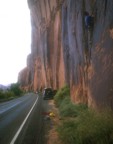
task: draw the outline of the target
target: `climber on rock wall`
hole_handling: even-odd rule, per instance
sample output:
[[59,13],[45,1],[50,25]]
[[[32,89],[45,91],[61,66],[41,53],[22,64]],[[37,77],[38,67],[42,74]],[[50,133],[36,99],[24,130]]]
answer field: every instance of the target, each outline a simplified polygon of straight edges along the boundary
[[91,55],[92,40],[92,36],[94,23],[94,16],[88,14],[90,13],[86,11],[84,12],[84,16],[85,30],[85,35],[86,49],[85,47],[86,51],[86,55],[87,59],[86,57],[87,60],[85,60],[89,63],[90,63]]
[[84,13],[85,17],[85,28],[88,30],[93,29],[94,23],[94,16],[90,15],[89,14],[86,10]]

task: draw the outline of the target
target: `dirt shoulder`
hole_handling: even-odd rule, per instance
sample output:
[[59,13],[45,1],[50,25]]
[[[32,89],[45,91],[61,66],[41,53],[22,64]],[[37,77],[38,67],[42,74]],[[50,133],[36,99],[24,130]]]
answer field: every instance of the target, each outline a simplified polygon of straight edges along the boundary
[[45,134],[46,144],[63,144],[60,140],[58,136],[58,134],[56,130],[57,126],[60,122],[59,118],[58,109],[55,107],[54,100],[50,100],[43,103],[45,103],[45,111],[43,111],[44,119]]

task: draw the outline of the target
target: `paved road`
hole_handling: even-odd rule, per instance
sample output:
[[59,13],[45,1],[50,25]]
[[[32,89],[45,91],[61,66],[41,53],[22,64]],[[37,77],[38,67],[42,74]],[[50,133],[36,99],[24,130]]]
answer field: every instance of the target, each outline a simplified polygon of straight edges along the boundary
[[42,136],[40,136],[42,128],[41,106],[42,100],[41,96],[36,95],[38,94],[29,93],[22,97],[17,99],[12,100],[8,102],[0,103],[0,144],[39,144],[43,144],[43,140]]

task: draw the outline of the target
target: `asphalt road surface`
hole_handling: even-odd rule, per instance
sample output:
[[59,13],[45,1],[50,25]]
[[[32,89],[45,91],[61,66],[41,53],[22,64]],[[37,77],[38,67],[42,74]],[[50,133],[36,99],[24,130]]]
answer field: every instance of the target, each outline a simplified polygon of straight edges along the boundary
[[1,103],[0,104],[0,144],[44,144],[43,129],[43,117],[41,116],[42,110],[42,97],[37,94],[31,93],[21,97],[7,102]]

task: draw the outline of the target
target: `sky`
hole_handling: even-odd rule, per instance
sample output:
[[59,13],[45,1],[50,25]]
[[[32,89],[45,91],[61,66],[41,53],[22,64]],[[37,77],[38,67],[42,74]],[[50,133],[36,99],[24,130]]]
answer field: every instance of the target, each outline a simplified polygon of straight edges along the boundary
[[30,15],[30,11],[27,4],[27,0],[3,0],[1,1],[0,2],[0,84],[7,85],[12,83],[16,83],[18,79],[18,74],[26,65],[27,56],[30,52],[31,48],[31,30]]

